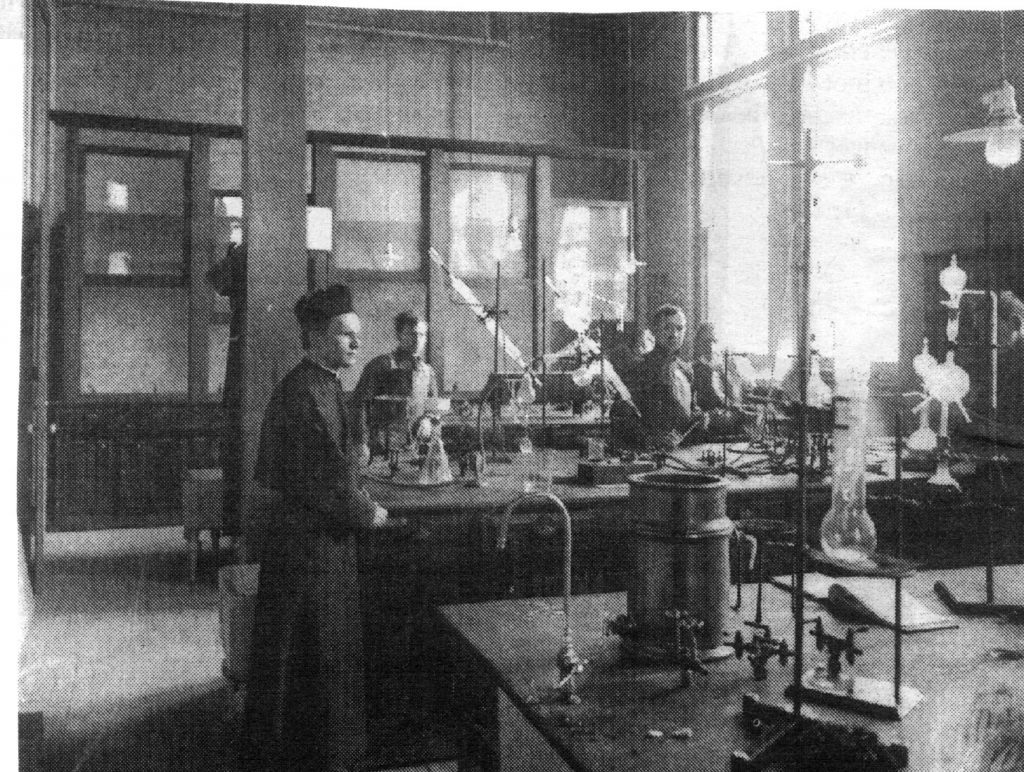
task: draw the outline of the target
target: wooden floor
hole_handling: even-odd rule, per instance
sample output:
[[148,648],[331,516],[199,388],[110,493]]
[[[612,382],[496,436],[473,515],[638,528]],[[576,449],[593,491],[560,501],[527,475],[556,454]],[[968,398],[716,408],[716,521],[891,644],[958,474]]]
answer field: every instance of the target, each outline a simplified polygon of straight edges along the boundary
[[[221,676],[222,651],[219,639],[218,598],[212,578],[191,587],[185,580],[187,568],[181,528],[48,534],[45,582],[20,659],[19,711],[42,714],[43,735],[38,745],[39,769],[48,772],[183,772],[189,770],[235,772],[234,752],[238,726],[238,699]],[[402,738],[391,747],[410,741],[387,768],[413,772],[454,772],[456,766],[428,742],[419,757],[412,738]]]

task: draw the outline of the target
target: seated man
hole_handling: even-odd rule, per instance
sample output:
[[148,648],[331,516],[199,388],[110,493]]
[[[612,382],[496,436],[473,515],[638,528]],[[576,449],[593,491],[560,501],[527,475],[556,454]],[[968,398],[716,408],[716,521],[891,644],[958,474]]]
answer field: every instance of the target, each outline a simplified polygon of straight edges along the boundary
[[644,356],[636,371],[634,401],[639,410],[648,446],[664,450],[677,446],[681,441],[706,424],[705,414],[695,406],[693,396],[693,368],[683,358],[683,345],[686,333],[686,316],[680,307],[672,305],[664,305],[655,312],[651,322],[655,343],[654,348]]
[[[405,444],[411,424],[425,412],[427,399],[439,395],[435,370],[423,360],[427,333],[427,323],[409,310],[396,315],[394,322],[397,345],[393,352],[375,357],[366,366],[353,392],[353,400],[359,415],[359,425],[364,443],[379,452],[386,448],[394,451],[393,443]],[[398,398],[390,400],[381,398]]]

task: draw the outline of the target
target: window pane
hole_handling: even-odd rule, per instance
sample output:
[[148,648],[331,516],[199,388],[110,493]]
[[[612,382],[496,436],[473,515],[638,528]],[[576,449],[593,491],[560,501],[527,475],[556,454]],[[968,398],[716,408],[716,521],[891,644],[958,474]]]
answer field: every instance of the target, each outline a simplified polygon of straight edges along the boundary
[[83,393],[186,394],[188,379],[188,306],[186,290],[179,288],[137,288],[84,286],[82,290],[80,387]]
[[716,77],[763,57],[767,54],[767,13],[757,13],[715,13],[703,16],[703,23],[699,26],[701,51],[701,77]]
[[[503,260],[503,273],[508,277],[523,277],[525,273],[524,243],[527,208],[527,173],[465,169],[454,169],[450,175],[451,192],[450,215],[451,237],[451,268],[460,276],[493,276],[497,260]],[[518,248],[509,249],[513,229],[518,239]]]
[[816,204],[812,216],[812,330],[823,353],[863,361],[896,361],[898,352],[897,115],[897,43],[888,41],[846,51],[816,65],[805,73],[804,108],[806,126],[811,129],[815,156],[824,160],[865,159],[862,169],[850,164],[830,164],[817,168],[813,191]]
[[[446,344],[444,354],[446,389],[473,390],[482,389],[492,371],[494,362],[494,335],[477,317],[471,308],[463,305],[449,309],[442,307],[441,313],[445,315]],[[532,283],[521,277],[506,279],[503,269],[501,292],[502,319],[501,328],[525,357],[530,358],[532,350]],[[465,284],[481,304],[492,306],[494,302],[494,278],[475,277],[466,279]],[[499,346],[498,368],[499,372],[520,372],[518,364],[506,354],[504,347]]]
[[333,240],[334,267],[340,270],[410,271],[419,269],[421,262],[421,163],[347,158],[338,158],[336,162],[337,174]]
[[573,329],[582,329],[602,316],[609,319],[625,317],[628,300],[628,277],[624,269],[628,250],[629,218],[629,204],[614,202],[560,202],[555,207],[557,241],[553,279],[560,295],[554,302],[556,313],[566,325]]
[[843,25],[858,21],[870,15],[873,11],[842,8],[825,10],[805,11],[801,12],[801,37],[804,38],[830,30]]
[[707,241],[709,319],[714,323],[720,343],[735,351],[767,353],[769,345],[769,290],[767,124],[767,98],[765,89],[757,89],[706,109],[701,118],[701,168],[702,172],[701,217]]
[[[497,264],[501,262],[501,327],[521,353],[529,357],[532,351],[533,294],[532,279],[527,278],[528,173],[456,168],[450,172],[451,200],[449,205],[451,241],[450,267],[463,282],[464,292],[454,291],[454,301],[466,304],[469,294],[485,306],[494,306]],[[470,306],[463,305],[448,312],[446,324],[445,365],[446,387],[473,390],[482,388],[494,366],[494,335],[477,317]],[[504,346],[499,346],[498,371],[518,371],[518,364],[506,354]]]

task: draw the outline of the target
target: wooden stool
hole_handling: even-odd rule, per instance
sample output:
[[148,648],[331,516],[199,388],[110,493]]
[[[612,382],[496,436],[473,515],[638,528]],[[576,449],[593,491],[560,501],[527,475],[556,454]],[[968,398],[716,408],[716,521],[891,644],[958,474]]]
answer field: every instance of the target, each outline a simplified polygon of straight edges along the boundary
[[184,537],[189,546],[189,582],[196,582],[201,530],[210,530],[215,559],[219,558],[219,540],[223,522],[223,472],[221,468],[186,469],[182,482],[182,505],[184,532]]

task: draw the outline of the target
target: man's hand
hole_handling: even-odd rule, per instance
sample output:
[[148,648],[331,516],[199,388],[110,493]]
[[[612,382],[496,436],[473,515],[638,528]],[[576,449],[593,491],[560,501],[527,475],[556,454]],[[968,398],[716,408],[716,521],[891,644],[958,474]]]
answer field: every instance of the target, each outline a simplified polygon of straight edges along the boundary
[[372,521],[372,527],[381,527],[387,524],[388,516],[388,511],[376,503]]

